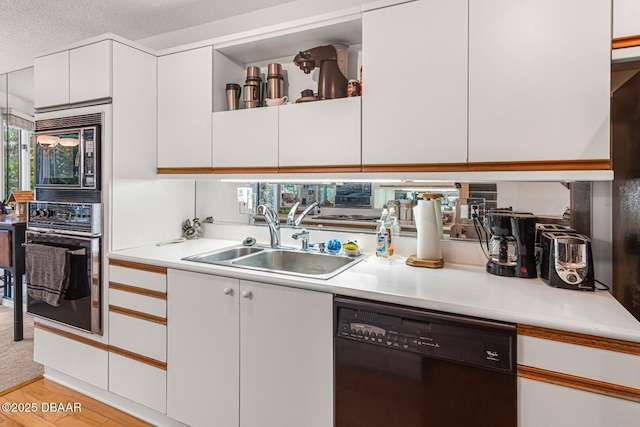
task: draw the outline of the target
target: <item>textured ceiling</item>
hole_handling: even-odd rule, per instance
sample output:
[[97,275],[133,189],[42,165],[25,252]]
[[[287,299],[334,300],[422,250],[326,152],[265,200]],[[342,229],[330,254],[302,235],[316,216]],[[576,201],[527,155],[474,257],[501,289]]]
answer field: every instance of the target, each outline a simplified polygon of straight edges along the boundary
[[113,33],[131,40],[137,40],[159,34],[209,22],[289,2],[295,0],[54,0],[0,0],[0,73],[11,71],[31,66],[36,54],[104,33]]

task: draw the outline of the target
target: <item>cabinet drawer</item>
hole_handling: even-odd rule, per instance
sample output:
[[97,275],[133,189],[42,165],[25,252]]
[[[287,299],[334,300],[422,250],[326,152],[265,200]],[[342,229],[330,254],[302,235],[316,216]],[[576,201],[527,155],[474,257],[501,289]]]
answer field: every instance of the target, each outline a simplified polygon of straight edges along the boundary
[[517,350],[518,364],[595,380],[640,389],[640,356],[631,354],[540,338],[530,336],[518,335],[518,346]]
[[143,266],[149,269],[129,268],[118,265],[118,261],[111,260],[109,267],[109,282],[126,285],[158,292],[166,293],[166,269],[158,267],[156,272],[148,270],[154,268],[154,266]]
[[108,345],[97,342],[93,345],[85,344],[74,339],[68,338],[60,334],[69,334],[62,331],[58,333],[45,330],[39,326],[34,329],[34,352],[33,357],[35,361],[56,370],[93,385],[106,390],[108,383]]
[[125,291],[118,289],[109,288],[109,303],[111,306],[115,306],[144,313],[161,318],[166,318],[166,314],[167,310],[166,305],[166,299],[157,298],[130,292]]
[[166,413],[166,370],[161,369],[114,353],[109,353],[109,390],[124,397],[163,413]]
[[110,345],[128,351],[166,363],[166,324],[161,324],[119,313],[110,311],[109,316],[109,335]]

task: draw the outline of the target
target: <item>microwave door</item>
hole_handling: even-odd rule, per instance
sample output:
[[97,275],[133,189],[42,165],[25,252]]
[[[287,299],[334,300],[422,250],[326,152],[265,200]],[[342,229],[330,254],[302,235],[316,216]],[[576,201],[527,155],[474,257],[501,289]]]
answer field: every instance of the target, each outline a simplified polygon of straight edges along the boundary
[[55,133],[41,134],[37,136],[36,162],[37,172],[37,186],[54,187],[80,187],[80,178],[81,164],[79,132],[75,130]]

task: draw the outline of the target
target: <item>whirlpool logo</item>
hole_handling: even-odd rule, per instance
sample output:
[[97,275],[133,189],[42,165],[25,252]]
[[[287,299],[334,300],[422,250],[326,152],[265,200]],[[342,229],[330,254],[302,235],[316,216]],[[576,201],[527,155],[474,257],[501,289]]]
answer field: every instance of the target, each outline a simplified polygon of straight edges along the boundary
[[486,358],[487,360],[496,361],[500,361],[499,354],[497,351],[486,351]]

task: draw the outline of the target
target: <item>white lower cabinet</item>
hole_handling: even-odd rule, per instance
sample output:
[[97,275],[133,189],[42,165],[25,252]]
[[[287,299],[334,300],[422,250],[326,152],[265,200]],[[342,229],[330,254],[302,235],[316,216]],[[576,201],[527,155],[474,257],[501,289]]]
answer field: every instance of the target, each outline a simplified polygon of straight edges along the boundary
[[640,419],[640,404],[632,401],[581,390],[529,379],[518,378],[518,427],[578,427],[600,427],[605,426],[628,427],[637,426]]
[[325,427],[333,424],[333,357],[332,334],[332,295],[323,293],[183,271],[168,270],[168,316],[172,319],[168,328],[167,415],[179,421],[195,426],[287,427],[292,426]]

